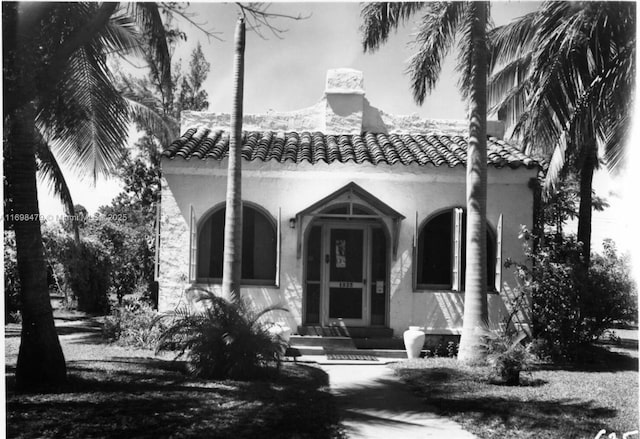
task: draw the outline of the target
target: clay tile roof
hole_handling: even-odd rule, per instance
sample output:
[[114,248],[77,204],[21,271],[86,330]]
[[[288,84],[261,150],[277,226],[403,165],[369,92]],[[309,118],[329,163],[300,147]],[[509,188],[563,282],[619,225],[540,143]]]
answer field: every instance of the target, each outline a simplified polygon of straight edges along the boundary
[[[463,136],[438,133],[416,134],[398,134],[364,133],[360,135],[330,135],[317,132],[295,132],[249,131],[242,134],[242,157],[249,161],[272,161],[298,163],[352,163],[420,165],[446,166],[451,167],[466,165],[467,151],[467,141]],[[229,133],[221,130],[211,130],[204,128],[191,128],[164,150],[163,156],[170,159],[180,157],[188,161],[192,158],[222,160],[228,155]],[[487,143],[487,163],[498,168],[506,167],[517,168],[522,166],[529,169],[543,165],[542,161],[524,154],[516,147],[504,141],[489,137]]]

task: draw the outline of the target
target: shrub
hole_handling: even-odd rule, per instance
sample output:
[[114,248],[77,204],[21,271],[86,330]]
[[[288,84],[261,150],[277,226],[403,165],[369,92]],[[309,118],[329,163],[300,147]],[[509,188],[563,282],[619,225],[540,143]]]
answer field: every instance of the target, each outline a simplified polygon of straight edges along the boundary
[[202,378],[246,380],[266,376],[273,370],[273,366],[279,369],[283,347],[283,341],[270,335],[266,326],[260,323],[259,319],[267,313],[278,310],[288,311],[278,306],[268,307],[257,313],[252,313],[244,302],[230,302],[206,290],[192,289],[199,293],[196,301],[202,304],[202,311],[192,311],[187,308],[178,309],[174,315],[162,317],[172,319],[160,339],[157,350],[178,350],[176,359],[186,355],[191,373]]
[[591,259],[591,265],[589,271],[589,289],[591,293],[585,299],[585,307],[589,310],[590,325],[594,337],[600,336],[607,329],[611,328],[615,322],[637,322],[638,312],[638,297],[636,285],[632,278],[629,259],[627,255],[619,256],[612,240],[605,240],[603,244],[603,254],[594,254]]
[[64,243],[65,248],[64,255],[64,265],[67,283],[77,300],[78,310],[91,313],[98,313],[108,311],[109,307],[108,296],[110,281],[109,277],[110,267],[110,260],[109,255],[103,245],[97,241],[85,238],[78,246],[70,237]]
[[128,346],[147,349],[155,349],[162,333],[166,328],[162,322],[155,324],[158,314],[148,302],[135,298],[125,298],[121,305],[113,307],[110,315],[105,318],[103,325],[103,336],[110,341],[122,346]]
[[516,333],[512,332],[498,333],[494,331],[486,331],[485,336],[485,344],[487,352],[487,361],[491,367],[490,381],[496,382],[508,385],[520,385],[520,372],[528,370],[538,361],[538,357],[533,353],[533,344],[529,343],[523,344],[528,335],[524,332]]
[[56,270],[61,266],[64,289],[71,292],[74,297],[70,299],[66,306],[72,306],[76,302],[78,310],[91,313],[100,313],[108,311],[109,307],[108,295],[110,284],[111,259],[107,249],[98,241],[90,237],[82,239],[80,243],[76,243],[73,237],[62,229],[61,224],[53,224],[43,228],[43,240],[49,264]]
[[110,284],[110,292],[116,295],[118,303],[122,303],[123,297],[133,294],[138,286],[151,283],[153,279],[153,255],[146,238],[152,235],[152,230],[142,226],[134,228],[125,223],[126,215],[121,214],[113,216],[99,215],[93,218],[87,223],[86,232],[97,239],[109,252],[111,259]]
[[[599,336],[616,320],[629,318],[636,313],[637,292],[629,274],[628,260],[617,256],[615,249],[610,243],[605,245],[605,255],[594,255],[592,265],[588,271],[584,270],[581,261],[581,243],[577,242],[574,237],[564,237],[557,234],[551,239],[543,240],[534,253],[528,244],[534,236],[523,228],[522,236],[527,244],[527,251],[528,264],[516,264],[521,292],[532,300],[532,316],[533,336],[541,340],[540,346],[544,346],[549,351],[545,353],[554,359],[574,359],[581,350]],[[512,265],[511,261],[505,265]]]
[[21,305],[20,284],[19,276],[17,268],[17,259],[15,237],[13,232],[4,231],[4,314],[5,322],[20,323],[20,309]]

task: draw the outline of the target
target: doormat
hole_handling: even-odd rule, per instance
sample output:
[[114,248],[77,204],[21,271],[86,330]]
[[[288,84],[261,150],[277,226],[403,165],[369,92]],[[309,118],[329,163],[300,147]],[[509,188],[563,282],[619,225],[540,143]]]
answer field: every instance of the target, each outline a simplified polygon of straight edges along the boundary
[[354,354],[332,353],[327,353],[327,359],[330,360],[353,361],[378,361],[377,357],[373,355],[363,354]]

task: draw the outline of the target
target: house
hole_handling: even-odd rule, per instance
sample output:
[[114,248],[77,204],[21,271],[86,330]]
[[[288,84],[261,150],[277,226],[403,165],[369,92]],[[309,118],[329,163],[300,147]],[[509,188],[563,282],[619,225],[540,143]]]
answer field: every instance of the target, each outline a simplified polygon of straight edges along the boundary
[[[312,328],[340,327],[382,336],[400,336],[409,325],[421,325],[431,335],[459,335],[462,327],[464,289],[467,122],[463,121],[431,121],[412,116],[394,116],[372,106],[365,96],[362,73],[348,68],[328,71],[324,97],[314,106],[296,112],[244,115],[242,151],[243,246],[242,251],[242,296],[258,308],[279,303],[291,310],[277,317],[300,334]],[[159,254],[159,310],[165,313],[190,302],[186,288],[195,284],[217,292],[221,290],[223,237],[230,116],[222,114],[184,112],[181,121],[182,136],[165,149],[162,156],[162,189]],[[507,316],[507,297],[513,294],[514,272],[503,268],[505,258],[523,260],[523,247],[517,236],[521,225],[532,226],[534,193],[530,186],[540,169],[537,161],[500,139],[504,130],[500,122],[488,122],[488,164],[487,237],[490,322],[495,326]]]

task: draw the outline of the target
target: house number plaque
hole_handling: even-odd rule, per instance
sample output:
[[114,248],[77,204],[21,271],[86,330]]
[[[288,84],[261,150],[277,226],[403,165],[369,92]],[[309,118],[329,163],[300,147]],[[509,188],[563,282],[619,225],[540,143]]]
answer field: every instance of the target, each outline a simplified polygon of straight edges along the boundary
[[353,282],[339,282],[339,288],[353,288]]

